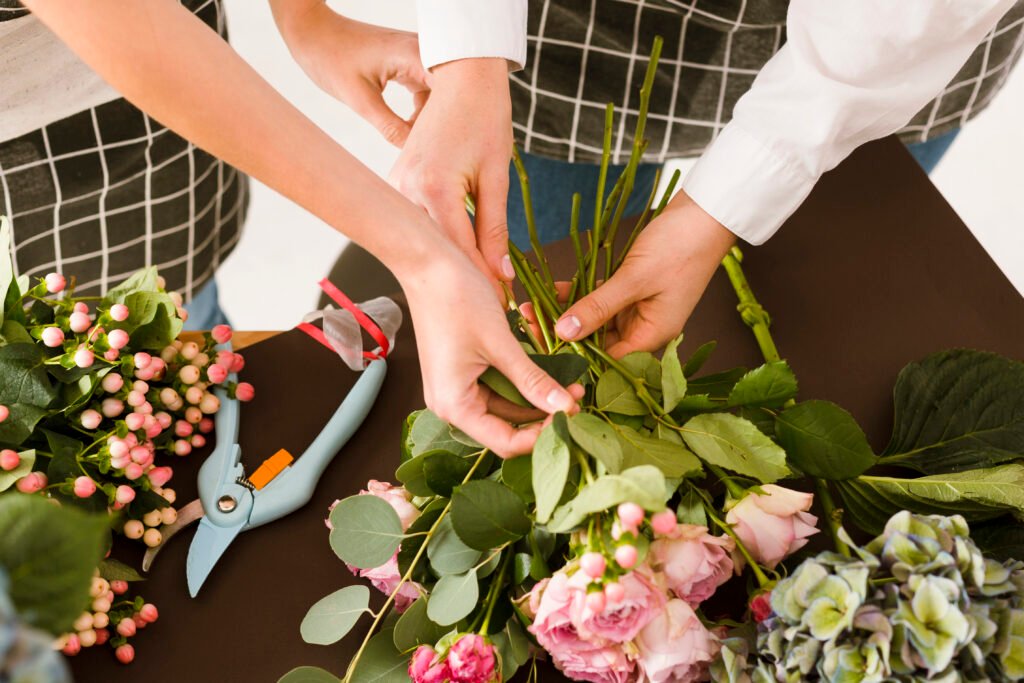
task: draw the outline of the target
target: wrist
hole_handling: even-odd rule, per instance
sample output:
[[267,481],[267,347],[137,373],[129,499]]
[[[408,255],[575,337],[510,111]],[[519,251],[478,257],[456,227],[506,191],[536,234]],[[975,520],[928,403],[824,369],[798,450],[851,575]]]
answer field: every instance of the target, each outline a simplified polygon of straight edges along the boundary
[[680,226],[686,231],[688,238],[696,238],[697,242],[718,258],[722,258],[737,241],[736,235],[703,209],[684,191],[679,191],[666,207],[658,219],[667,221],[673,225]]
[[430,70],[433,77],[432,85],[435,90],[463,90],[473,87],[475,95],[477,90],[481,89],[485,92],[493,90],[508,92],[508,62],[503,58],[480,57],[460,59],[437,65]]
[[308,27],[317,20],[319,14],[325,9],[329,10],[326,4],[326,0],[270,0],[270,7],[277,27],[289,48],[301,47],[301,42],[297,41],[293,44],[297,37],[305,33]]

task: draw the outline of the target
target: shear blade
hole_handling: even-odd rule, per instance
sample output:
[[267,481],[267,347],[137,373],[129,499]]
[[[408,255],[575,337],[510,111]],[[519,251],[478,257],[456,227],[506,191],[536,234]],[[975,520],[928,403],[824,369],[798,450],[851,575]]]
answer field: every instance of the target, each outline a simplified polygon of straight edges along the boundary
[[214,566],[227,548],[244,527],[244,523],[230,527],[221,527],[214,525],[208,518],[203,517],[191,544],[186,563],[186,572],[190,596],[195,597]]

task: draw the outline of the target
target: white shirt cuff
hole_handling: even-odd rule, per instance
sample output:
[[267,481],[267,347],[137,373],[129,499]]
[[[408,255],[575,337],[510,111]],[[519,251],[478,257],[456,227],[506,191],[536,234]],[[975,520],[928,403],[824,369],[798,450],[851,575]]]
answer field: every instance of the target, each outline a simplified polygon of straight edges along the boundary
[[794,161],[768,147],[734,123],[729,123],[705,151],[683,181],[683,189],[695,203],[738,237],[753,245],[763,244],[803,202],[817,181]]
[[526,63],[526,32],[527,10],[526,0],[417,0],[420,52],[423,65],[426,69],[451,61],[468,58],[504,58],[509,62],[510,70],[520,70]]

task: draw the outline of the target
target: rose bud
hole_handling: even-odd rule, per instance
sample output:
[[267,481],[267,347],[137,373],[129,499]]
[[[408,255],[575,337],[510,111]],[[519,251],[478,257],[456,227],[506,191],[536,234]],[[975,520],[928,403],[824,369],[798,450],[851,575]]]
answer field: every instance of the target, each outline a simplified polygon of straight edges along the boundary
[[[808,537],[817,533],[817,518],[808,512],[814,499],[812,494],[792,490],[773,484],[759,486],[760,493],[751,491],[728,511],[726,520],[754,559],[771,570],[784,558],[806,545]],[[742,566],[742,555],[736,559],[738,566]]]

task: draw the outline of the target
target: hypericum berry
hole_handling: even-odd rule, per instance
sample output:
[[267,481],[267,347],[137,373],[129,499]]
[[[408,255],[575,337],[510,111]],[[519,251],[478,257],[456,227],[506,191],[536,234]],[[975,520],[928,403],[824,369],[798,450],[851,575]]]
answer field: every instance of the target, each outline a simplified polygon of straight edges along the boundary
[[88,629],[79,632],[78,635],[81,647],[88,648],[96,644],[96,632],[92,629]]
[[87,304],[83,302],[79,301],[74,304],[72,310],[78,313],[89,314],[89,309]]
[[190,385],[196,383],[200,377],[200,368],[190,364],[182,367],[179,371],[178,376],[182,383]]
[[173,504],[176,500],[176,491],[170,488],[165,488],[160,494],[168,503]]
[[173,362],[176,358],[178,353],[178,349],[172,345],[168,345],[161,350],[160,357],[165,363],[169,363]]
[[69,317],[69,325],[71,330],[76,333],[82,333],[87,331],[91,326],[92,322],[88,314],[83,312],[75,311]]
[[110,588],[116,595],[120,595],[126,593],[129,588],[128,582],[123,580],[114,580],[110,582]]
[[635,503],[627,502],[619,505],[617,510],[619,519],[622,525],[628,529],[635,529],[643,522],[645,514],[643,508]]
[[623,600],[625,596],[625,588],[620,584],[618,582],[605,584],[604,591],[607,601],[607,603],[613,605],[617,604]]
[[178,519],[178,514],[175,508],[169,506],[161,509],[161,520],[164,525],[169,525],[174,523]]
[[45,346],[52,348],[58,347],[62,345],[65,339],[65,334],[59,327],[47,327],[42,330],[41,339]]
[[199,423],[203,419],[203,415],[200,409],[195,406],[190,406],[184,411],[186,421],[194,425]]
[[175,424],[175,435],[181,437],[186,437],[191,435],[194,430],[194,426],[185,420],[178,420]]
[[200,403],[204,394],[203,388],[193,385],[186,390],[185,395],[185,400],[189,403],[195,405]]
[[66,643],[62,649],[62,653],[68,656],[76,656],[81,650],[81,644],[77,634],[70,634]]
[[[97,631],[97,635],[99,636],[99,632],[109,626],[109,615],[105,612],[99,612],[94,615],[94,627]],[[98,640],[97,644],[102,644]],[[107,604],[110,604],[109,600]]]
[[102,597],[109,591],[110,587],[109,582],[100,576],[94,576],[90,588],[90,597],[95,598]]
[[156,606],[150,603],[145,603],[139,611],[139,614],[146,623],[154,623],[158,618],[159,614]]
[[129,406],[137,407],[146,402],[146,397],[144,392],[132,389],[128,394],[126,400]]
[[636,564],[638,557],[638,552],[636,546],[630,545],[623,545],[616,548],[614,555],[617,564],[624,569],[630,569]]
[[118,359],[120,355],[120,351],[116,349],[111,348],[103,353],[103,358],[110,362],[114,362]]
[[101,628],[96,628],[96,645],[101,646],[107,643],[110,638],[110,634],[109,630],[105,627]]
[[162,534],[157,528],[150,528],[144,533],[143,540],[145,545],[152,548],[158,546],[162,543]]
[[120,458],[128,455],[130,450],[129,446],[123,440],[119,439],[115,436],[108,441],[108,448],[112,457]]
[[123,304],[114,304],[110,309],[109,314],[112,319],[118,322],[122,322],[128,319],[131,311]]
[[675,531],[677,524],[677,518],[675,512],[671,510],[665,510],[655,514],[651,518],[651,526],[655,533],[661,535],[668,535]]
[[245,382],[240,382],[236,388],[235,394],[237,399],[244,402],[251,401],[255,395],[255,390],[252,384]]
[[146,369],[147,372],[151,371],[154,377],[162,376],[162,372],[166,369],[166,365],[162,359],[158,357],[153,358],[151,364]]
[[63,291],[66,285],[66,280],[64,276],[55,272],[46,275],[44,279],[46,288],[49,293],[58,293]]
[[145,420],[145,415],[138,413],[130,413],[125,417],[125,421],[128,427],[128,429],[134,431],[142,428]]
[[606,569],[606,562],[605,558],[601,553],[595,552],[588,552],[583,554],[580,560],[580,567],[585,574],[593,579],[601,578],[604,574]]
[[[111,608],[111,601],[107,600],[106,596],[101,596],[93,601],[91,606],[94,612],[99,613],[107,613]],[[94,620],[94,626],[95,624],[95,618]]]
[[200,349],[197,343],[190,341],[183,344],[180,351],[180,355],[186,360],[191,361],[200,353]]
[[133,462],[126,464],[124,469],[125,477],[130,480],[134,481],[142,477],[144,473],[143,466]]
[[145,528],[141,520],[129,520],[124,524],[123,531],[124,535],[128,538],[134,540],[141,538],[145,532]]
[[213,431],[215,425],[214,421],[210,418],[203,418],[198,424],[199,431],[204,434],[207,434]]
[[124,379],[121,374],[113,373],[105,375],[101,381],[101,386],[106,393],[115,393],[121,390],[124,385]]
[[123,664],[129,664],[134,660],[135,656],[134,646],[126,643],[116,648],[115,655],[119,662]]
[[228,371],[224,366],[215,363],[207,368],[207,376],[210,382],[216,384],[220,384],[226,380],[228,375]]
[[153,453],[145,447],[140,445],[131,448],[130,455],[132,461],[144,467],[149,464],[150,464],[153,458]]
[[125,331],[120,329],[116,329],[109,332],[107,336],[107,341],[111,348],[119,350],[125,347],[129,342],[129,334]]
[[102,401],[101,406],[101,411],[103,415],[111,419],[120,416],[124,410],[124,404],[120,399],[109,397]]
[[593,592],[589,592],[586,596],[586,605],[589,610],[595,613],[600,613],[604,611],[606,604],[606,597],[603,591],[595,591]]
[[19,491],[30,494],[38,492],[47,486],[48,480],[46,475],[41,472],[31,472],[16,481],[16,486]]
[[189,313],[184,307],[177,307],[176,312],[178,317],[183,323],[188,321]]
[[174,442],[174,454],[183,457],[190,454],[192,450],[192,444],[184,439],[179,439]]
[[73,358],[76,366],[80,368],[87,368],[93,365],[95,358],[94,353],[89,349],[81,346],[75,353]]
[[218,397],[211,393],[207,392],[203,396],[199,404],[200,410],[205,414],[214,414],[220,409],[220,401]]
[[200,368],[203,368],[209,365],[210,360],[208,354],[201,352],[192,360],[192,364]]
[[19,453],[11,449],[0,450],[0,469],[7,471],[11,471],[15,469],[20,465],[21,459]]
[[80,416],[80,422],[85,429],[93,430],[98,428],[102,421],[103,417],[99,412],[93,409],[86,409]]
[[142,520],[146,527],[157,527],[162,523],[161,510],[159,509],[154,509],[144,514]]
[[155,467],[148,472],[147,476],[154,487],[162,487],[173,477],[173,470],[169,467],[163,466],[161,467]]
[[233,353],[233,361],[229,369],[233,373],[237,373],[241,371],[244,367],[245,363],[244,357],[239,353]]
[[223,324],[212,327],[211,334],[212,338],[219,344],[224,344],[229,342],[232,337],[232,330],[230,326]]
[[200,434],[195,434],[191,437],[190,442],[193,448],[203,448],[206,444],[206,440],[204,436]]
[[92,496],[96,490],[96,483],[89,477],[84,475],[76,478],[74,482],[73,491],[76,496],[82,498],[87,498]]
[[126,505],[132,502],[136,498],[136,493],[134,489],[127,485],[119,485],[115,492],[115,498],[116,502]]
[[129,617],[125,617],[118,622],[116,629],[119,635],[126,637],[133,637],[137,632],[137,628],[133,619]]
[[0,423],[4,422],[8,418],[10,414],[9,408],[5,405],[0,404]]
[[86,611],[76,618],[72,625],[73,630],[77,631],[81,631],[93,628],[93,613]]
[[173,422],[173,417],[168,413],[164,411],[159,411],[154,413],[154,417],[157,422],[162,429],[166,429],[170,427]]

